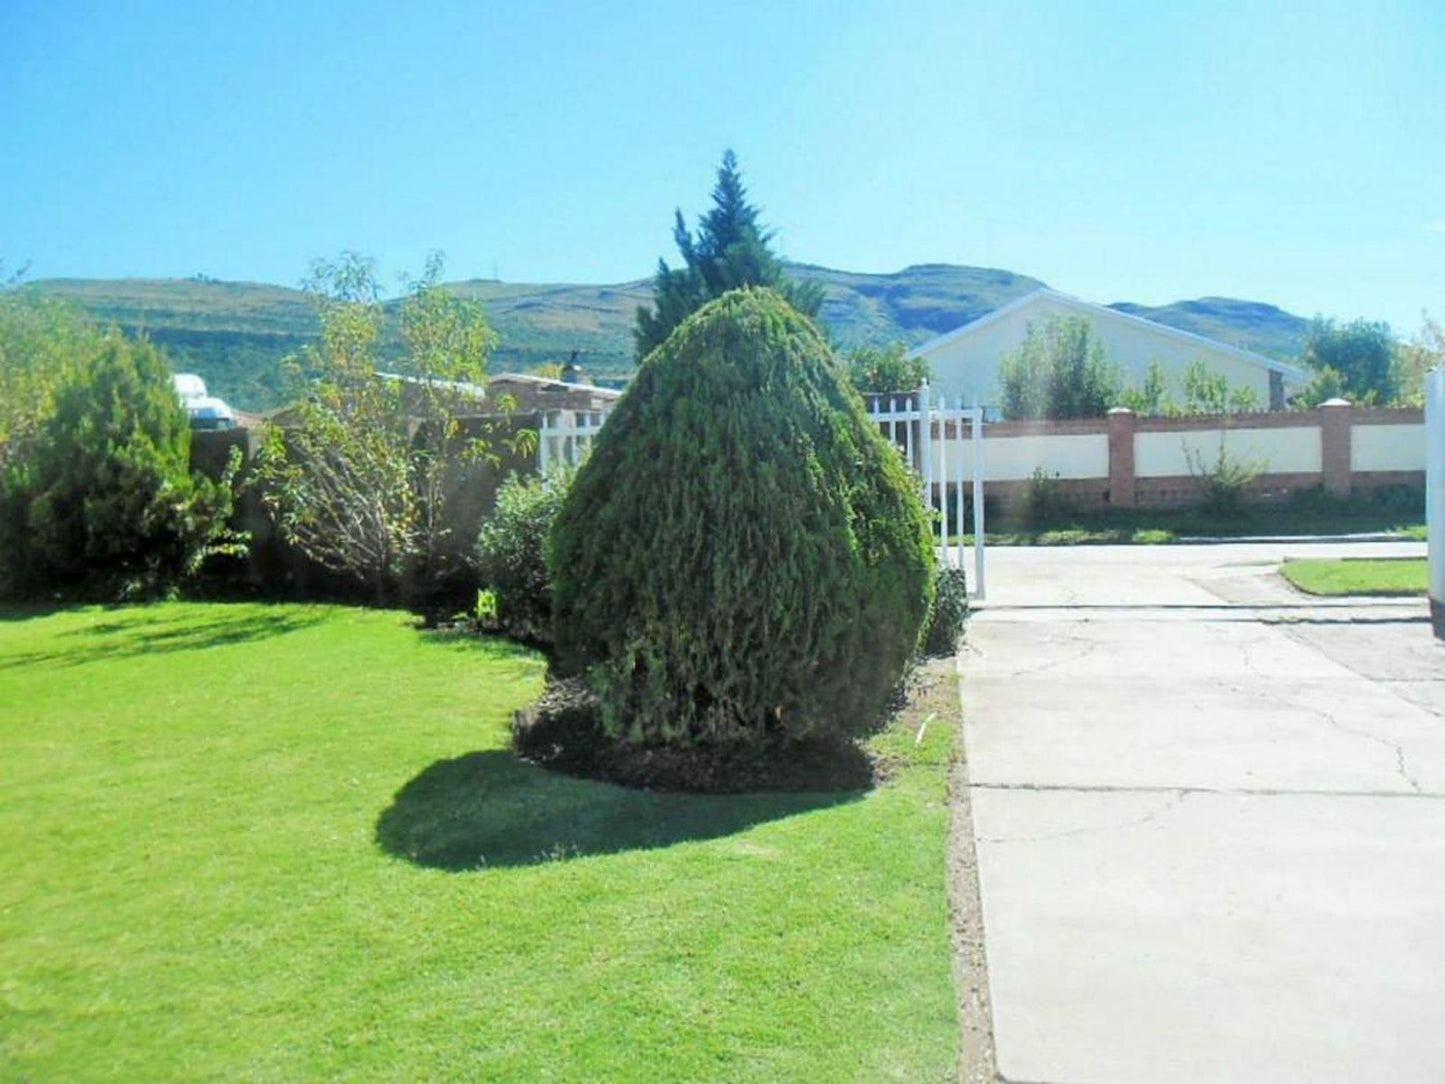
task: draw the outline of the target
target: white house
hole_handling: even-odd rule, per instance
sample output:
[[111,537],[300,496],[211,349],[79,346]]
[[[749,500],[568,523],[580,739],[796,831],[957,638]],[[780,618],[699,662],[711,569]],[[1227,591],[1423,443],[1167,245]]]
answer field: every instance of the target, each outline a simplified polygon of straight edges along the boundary
[[996,408],[1002,401],[999,377],[1002,356],[1022,344],[1030,323],[1042,325],[1051,317],[1088,317],[1102,343],[1107,360],[1119,367],[1126,385],[1141,386],[1152,363],[1158,362],[1169,383],[1171,394],[1181,399],[1184,370],[1193,361],[1203,361],[1211,370],[1227,377],[1231,389],[1246,386],[1256,390],[1261,404],[1282,409],[1287,397],[1303,389],[1308,377],[1300,368],[1192,333],[1043,288],[915,348],[909,356],[927,358],[932,371],[931,386],[951,400],[960,395],[967,404]]

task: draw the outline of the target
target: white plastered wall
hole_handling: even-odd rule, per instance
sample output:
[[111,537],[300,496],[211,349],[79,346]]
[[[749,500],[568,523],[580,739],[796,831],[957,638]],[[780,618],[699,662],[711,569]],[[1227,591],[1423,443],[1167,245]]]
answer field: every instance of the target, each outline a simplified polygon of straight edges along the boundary
[[1185,476],[1213,466],[1218,462],[1222,441],[1225,454],[1237,461],[1262,464],[1265,473],[1314,473],[1322,470],[1321,429],[1311,426],[1270,429],[1220,429],[1162,432],[1139,432],[1135,434],[1135,476],[1141,478]]
[[1424,471],[1426,448],[1424,424],[1403,424],[1399,425],[1356,425],[1351,430],[1351,471]]
[[[1109,472],[1107,434],[1083,434],[1036,436],[995,436],[985,429],[984,441],[984,481],[1020,481],[1029,479],[1037,468],[1052,476],[1056,475],[1062,479],[1107,479]],[[962,477],[972,476],[972,447],[964,442]],[[957,455],[958,442],[949,441],[950,455]],[[950,459],[950,474],[956,460]]]

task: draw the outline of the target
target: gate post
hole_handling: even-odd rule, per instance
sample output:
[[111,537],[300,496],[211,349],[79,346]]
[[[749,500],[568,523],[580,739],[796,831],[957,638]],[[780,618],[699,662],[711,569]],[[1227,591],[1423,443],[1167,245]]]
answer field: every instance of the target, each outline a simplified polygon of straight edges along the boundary
[[924,500],[930,510],[933,506],[933,492],[932,421],[930,387],[925,379],[916,393],[919,421],[919,436],[917,445],[919,454]]
[[1426,379],[1426,509],[1428,534],[1429,593],[1432,624],[1435,636],[1445,641],[1445,368],[1436,368],[1428,373]]
[[973,457],[972,486],[973,508],[973,521],[975,537],[975,574],[974,595],[978,600],[986,599],[985,564],[985,539],[983,465],[983,407],[973,407],[970,416]]

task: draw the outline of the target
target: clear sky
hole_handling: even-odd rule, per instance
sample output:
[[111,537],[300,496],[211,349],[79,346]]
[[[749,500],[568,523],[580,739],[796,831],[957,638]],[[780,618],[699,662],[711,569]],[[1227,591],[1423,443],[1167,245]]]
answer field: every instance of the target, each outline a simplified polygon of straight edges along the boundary
[[1417,330],[1422,308],[1445,317],[1445,0],[1387,3],[1022,3],[896,2],[532,3],[95,2],[0,0],[0,256],[11,269],[29,259],[29,277],[209,276],[295,285],[311,258],[350,248],[377,257],[386,276],[419,271],[429,249],[448,253],[448,277],[609,283],[644,276],[669,255],[671,211],[702,212],[722,149],[735,147],[750,190],[788,258],[864,272],[938,261],[1008,268],[1091,300],[1157,303],[1210,294],[1270,301],[1298,313],[1388,319],[1401,334]]

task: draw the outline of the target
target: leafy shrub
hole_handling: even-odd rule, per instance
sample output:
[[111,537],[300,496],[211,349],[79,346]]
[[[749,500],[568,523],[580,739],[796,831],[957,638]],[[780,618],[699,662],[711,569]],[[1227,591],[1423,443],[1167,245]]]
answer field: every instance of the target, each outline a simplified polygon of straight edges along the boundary
[[1015,514],[1019,521],[1029,526],[1055,522],[1063,518],[1073,509],[1065,494],[1058,473],[1050,474],[1041,467],[1036,467],[1022,488],[1021,495]]
[[1050,316],[1041,326],[1029,322],[1024,341],[1001,359],[999,379],[1003,395],[1005,416],[1012,419],[1101,417],[1120,400],[1122,381],[1119,368],[1107,360],[1102,343],[1091,321],[1084,318]]
[[868,422],[861,401],[839,373],[818,328],[770,290],[744,289],[726,295],[695,313],[646,360],[577,475],[553,532],[554,622],[560,671],[585,674],[600,700],[603,728],[615,740],[636,745],[717,746],[858,734],[877,724],[882,707],[915,650],[930,600],[933,557],[926,512],[902,460]]
[[940,567],[935,575],[935,592],[923,646],[926,655],[950,655],[956,652],[963,637],[964,626],[969,610],[966,574],[962,568]]
[[1198,449],[1187,451],[1187,461],[1191,476],[1202,497],[1202,507],[1205,512],[1218,519],[1229,519],[1238,517],[1242,511],[1250,486],[1265,468],[1263,460],[1243,460],[1228,452],[1222,435],[1218,455],[1213,463],[1207,463]]
[[548,642],[552,640],[552,583],[546,561],[546,543],[571,481],[570,473],[560,473],[544,480],[535,476],[524,478],[511,473],[498,491],[495,508],[479,532],[475,562],[481,584],[494,592],[497,618],[509,635],[519,639]]
[[895,343],[885,347],[867,344],[854,347],[841,359],[846,374],[855,388],[862,392],[914,392],[931,377],[931,368],[926,358],[908,356],[906,344]]
[[79,366],[99,352],[103,339],[102,333],[77,310],[60,301],[34,293],[2,289],[7,284],[0,267],[0,473],[9,464],[27,457],[38,430],[54,409],[55,392]]
[[79,366],[56,392],[55,407],[38,431],[29,455],[9,465],[0,481],[0,578],[12,594],[27,596],[56,594],[106,600],[165,594],[197,571],[203,559],[228,539],[226,524],[232,508],[231,479],[239,462],[236,456],[221,483],[189,471],[189,422],[173,391],[169,367],[153,346],[110,335],[93,358]]

